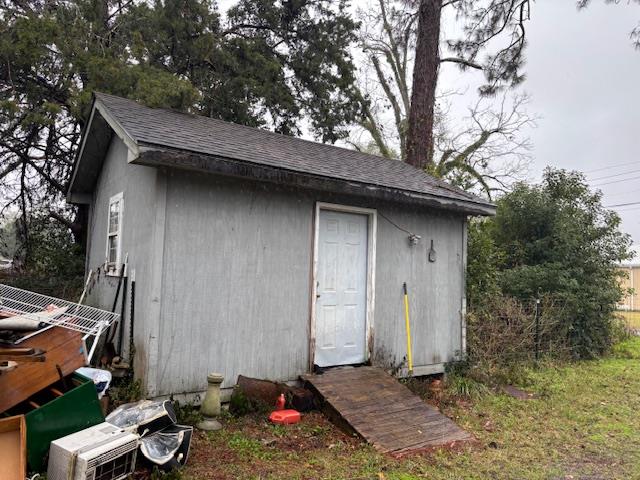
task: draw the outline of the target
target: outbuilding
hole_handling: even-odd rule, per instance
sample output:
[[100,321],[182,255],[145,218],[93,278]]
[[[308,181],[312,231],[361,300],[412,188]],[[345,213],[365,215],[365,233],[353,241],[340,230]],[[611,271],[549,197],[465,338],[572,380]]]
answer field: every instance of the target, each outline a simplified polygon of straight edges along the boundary
[[626,274],[619,278],[620,287],[624,289],[625,294],[616,307],[620,310],[629,311],[640,311],[640,291],[637,286],[640,285],[640,245],[635,245],[630,248],[634,258],[630,260],[620,263],[619,269]]
[[132,331],[134,349],[129,352],[127,334],[123,343],[124,357],[134,356],[134,370],[149,397],[185,394],[191,396],[205,391],[207,372],[220,371],[225,377],[223,388],[232,387],[238,375],[290,382],[315,368],[371,363],[400,375],[407,374],[407,347],[402,284],[408,284],[414,376],[442,372],[446,363],[465,356],[465,283],[467,218],[472,215],[493,215],[494,205],[431,176],[403,162],[207,118],[163,109],[149,108],[127,99],[96,93],[76,160],[68,192],[68,202],[88,206],[87,268],[102,272],[88,299],[97,307],[111,308],[121,265],[126,257],[128,282],[135,282],[135,305],[126,294],[122,331]]

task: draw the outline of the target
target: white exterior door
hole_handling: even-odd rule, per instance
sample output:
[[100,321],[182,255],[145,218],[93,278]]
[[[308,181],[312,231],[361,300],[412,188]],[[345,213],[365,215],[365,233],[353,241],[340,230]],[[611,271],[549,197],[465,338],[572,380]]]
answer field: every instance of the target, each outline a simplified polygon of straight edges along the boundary
[[366,361],[366,313],[367,291],[368,215],[347,213],[321,209],[319,213],[318,232],[318,250],[316,279],[315,364],[321,367],[362,363]]

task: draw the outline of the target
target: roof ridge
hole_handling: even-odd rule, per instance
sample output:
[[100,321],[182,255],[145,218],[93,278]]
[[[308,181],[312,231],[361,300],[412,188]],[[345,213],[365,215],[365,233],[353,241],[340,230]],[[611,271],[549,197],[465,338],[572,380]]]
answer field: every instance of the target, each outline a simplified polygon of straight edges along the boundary
[[[273,131],[258,127],[254,127],[217,118],[187,112],[172,108],[164,107],[151,107],[132,99],[102,92],[94,92],[96,95],[105,96],[132,103],[139,107],[154,111],[162,111],[178,115],[184,115],[198,120],[220,122],[230,126],[237,127],[271,136],[278,136],[283,139],[304,142],[317,146],[333,149],[338,149],[349,153],[381,160],[390,160],[402,163],[399,159],[388,158],[383,156],[351,149],[337,145],[320,142],[317,141]],[[408,164],[407,165],[420,171],[421,170]],[[430,175],[435,181],[439,179]]]
[[[281,147],[291,155],[296,146],[306,145],[313,148],[351,158],[351,162],[371,162],[370,166],[377,165],[384,168],[388,174],[410,178],[413,174],[416,184],[423,184],[425,188],[440,188],[468,201],[491,205],[489,201],[479,196],[452,185],[443,180],[432,175],[423,170],[400,160],[387,158],[382,156],[350,149],[340,146],[324,143],[271,131],[265,129],[239,124],[216,118],[169,108],[147,106],[135,100],[111,94],[95,91],[94,96],[102,100],[106,107],[111,110],[114,106],[108,104],[118,103],[122,108],[133,107],[137,109],[142,109],[149,114],[149,118],[160,113],[171,115],[178,119],[182,117],[197,122],[205,127],[203,131],[207,131],[206,124],[217,125],[221,128],[228,128],[241,129],[249,135],[256,136],[273,141],[277,139]],[[144,143],[202,153],[207,153],[200,149],[183,145],[177,146],[171,142],[163,143],[165,137],[162,133],[164,121],[155,118],[156,125],[160,120],[161,125],[157,127],[151,127],[157,129],[156,141],[151,141],[140,138],[136,138]],[[183,139],[191,139],[195,134],[196,140],[202,140],[207,134],[186,132]],[[117,114],[126,117],[129,112],[124,111]],[[379,178],[380,184],[384,184],[384,178]],[[418,191],[414,189],[407,186],[406,190]],[[243,146],[239,144],[235,146],[240,150]],[[175,132],[167,132],[168,135]]]

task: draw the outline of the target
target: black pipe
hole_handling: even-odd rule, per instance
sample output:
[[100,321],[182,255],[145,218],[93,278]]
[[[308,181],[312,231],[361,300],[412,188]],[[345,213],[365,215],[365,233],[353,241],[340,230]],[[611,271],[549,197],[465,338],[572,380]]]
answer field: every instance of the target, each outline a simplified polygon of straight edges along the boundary
[[123,284],[123,289],[121,307],[121,312],[119,324],[117,327],[118,329],[118,356],[122,358],[121,356],[123,347],[122,347],[124,339],[124,323],[126,306],[127,284],[128,286],[127,278],[125,278]]
[[133,364],[134,342],[133,338],[134,330],[135,306],[135,284],[136,282],[132,280],[131,285],[130,315],[129,342],[128,362],[131,368]]
[[119,299],[119,295],[124,277],[126,267],[126,263],[125,263],[121,265],[120,273],[119,274],[117,287],[111,312],[114,313],[116,309],[118,300]]
[[[113,344],[113,340],[115,336],[116,328],[120,325],[115,325],[112,323],[107,330],[105,337],[105,341],[101,349],[101,357],[108,356],[108,363],[111,363],[112,359],[116,356],[115,346]],[[121,265],[116,292],[115,294],[111,313],[115,313],[118,301],[127,263],[127,257],[125,257],[125,262]],[[122,323],[122,318],[119,318],[118,324]],[[98,341],[97,337],[94,341]]]
[[540,299],[536,299],[535,304],[535,360],[538,361],[540,352]]
[[[120,273],[118,279],[117,287],[111,311],[111,313],[115,313],[124,277],[125,270],[127,264],[123,263],[121,266]],[[112,344],[115,334],[117,326],[112,325],[109,328],[107,335],[107,342]],[[122,317],[121,317],[118,323],[122,323]]]

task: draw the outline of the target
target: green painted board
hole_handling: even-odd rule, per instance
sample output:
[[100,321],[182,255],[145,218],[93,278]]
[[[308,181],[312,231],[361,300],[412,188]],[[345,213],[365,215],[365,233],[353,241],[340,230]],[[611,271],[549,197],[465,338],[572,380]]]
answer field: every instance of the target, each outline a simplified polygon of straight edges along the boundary
[[30,472],[45,472],[47,467],[47,457],[51,441],[100,423],[104,421],[104,418],[93,381],[76,373],[70,377],[83,383],[60,396],[25,415],[27,430],[27,459]]

